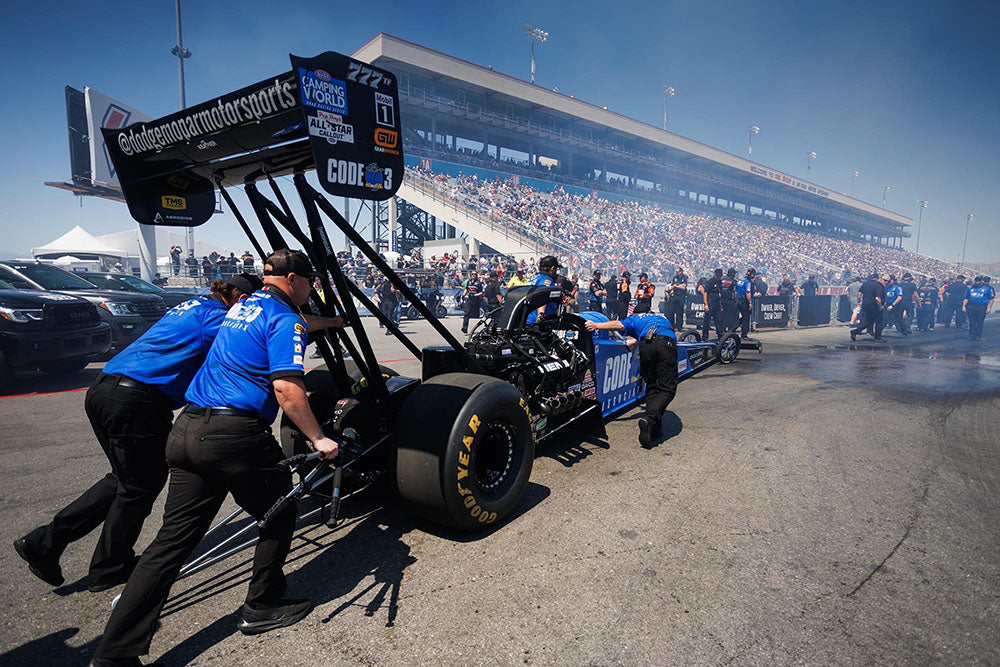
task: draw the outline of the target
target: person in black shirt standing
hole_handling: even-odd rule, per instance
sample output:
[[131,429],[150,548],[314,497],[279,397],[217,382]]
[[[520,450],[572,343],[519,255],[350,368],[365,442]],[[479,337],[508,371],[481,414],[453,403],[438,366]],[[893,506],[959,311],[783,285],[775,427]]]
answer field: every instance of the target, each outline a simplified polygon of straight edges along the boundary
[[884,327],[883,311],[886,297],[885,285],[889,279],[887,274],[879,278],[878,274],[872,274],[866,282],[861,287],[862,308],[858,324],[850,333],[852,341],[855,341],[858,333],[865,329],[870,329],[876,341],[882,341],[882,331]]
[[938,304],[938,287],[934,278],[930,278],[927,283],[921,286],[918,291],[918,295],[919,303],[917,313],[917,326],[919,331],[926,332],[933,327],[933,322],[936,308]]
[[593,276],[588,288],[589,294],[589,302],[588,306],[590,311],[599,313],[603,313],[602,304],[607,294],[605,286],[601,279],[602,273],[598,270],[593,272]]
[[688,278],[684,272],[682,267],[678,266],[670,284],[666,315],[673,325],[676,331],[683,327],[684,311],[686,304]]
[[732,267],[728,269],[726,277],[721,281],[721,298],[723,331],[729,331],[735,330],[737,322],[736,282],[736,270]]
[[716,333],[718,338],[722,338],[724,324],[722,316],[722,307],[721,303],[722,295],[722,290],[723,272],[721,268],[715,269],[713,277],[708,280],[705,285],[705,316],[702,331],[702,340],[708,340],[709,333],[712,321],[714,320]]
[[470,272],[470,277],[466,282],[465,287],[466,303],[462,329],[462,333],[468,333],[468,325],[470,318],[478,318],[480,315],[480,309],[485,287],[482,282],[478,277],[478,272],[474,270]]
[[806,281],[802,283],[801,288],[800,286],[802,296],[815,296],[819,286],[816,280],[816,275],[810,275]]
[[[379,298],[379,307],[383,314],[390,320],[398,324],[395,318],[396,308],[398,301],[398,292],[389,280],[383,279],[376,291]],[[391,332],[387,329],[384,335],[391,335]],[[380,323],[380,329],[384,326]]]
[[485,299],[487,313],[497,311],[492,317],[492,323],[496,323],[496,317],[503,305],[503,296],[499,279],[497,273],[491,273],[489,280],[486,286],[484,295]]
[[628,311],[631,295],[630,287],[631,283],[631,275],[629,271],[624,271],[618,281],[617,300],[617,312],[619,320],[623,320],[629,315]]
[[[651,306],[655,293],[655,286],[649,282],[647,273],[643,272],[639,277],[640,281],[635,295],[636,299],[636,305],[633,313],[642,313],[651,312]],[[627,317],[627,313],[621,319]]]
[[902,323],[904,331],[908,333],[910,329],[914,316],[915,303],[917,300],[915,296],[917,288],[910,273],[904,273],[902,282],[898,283],[902,290],[902,301],[900,304]]

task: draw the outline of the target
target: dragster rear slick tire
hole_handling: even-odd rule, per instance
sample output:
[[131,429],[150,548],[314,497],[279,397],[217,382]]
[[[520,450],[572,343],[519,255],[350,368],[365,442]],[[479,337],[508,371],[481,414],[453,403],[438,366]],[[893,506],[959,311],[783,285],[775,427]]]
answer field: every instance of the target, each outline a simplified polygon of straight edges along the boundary
[[502,521],[517,506],[529,481],[535,451],[525,399],[512,384],[489,376],[465,373],[449,373],[432,378],[416,388],[403,405],[395,426],[395,446],[391,454],[390,475],[394,475],[399,496],[406,508],[438,524],[462,530],[481,530]]

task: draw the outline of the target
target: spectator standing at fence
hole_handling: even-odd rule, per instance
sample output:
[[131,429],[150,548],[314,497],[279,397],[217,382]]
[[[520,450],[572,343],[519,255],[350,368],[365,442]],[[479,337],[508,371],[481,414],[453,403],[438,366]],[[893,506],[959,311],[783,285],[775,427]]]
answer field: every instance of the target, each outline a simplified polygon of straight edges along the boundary
[[683,328],[684,316],[684,312],[687,296],[688,278],[681,266],[677,266],[674,275],[671,280],[669,291],[669,299],[667,302],[667,317],[675,327],[675,331]]
[[206,278],[211,278],[215,274],[213,261],[211,260],[209,256],[203,256],[201,263],[202,276]]
[[195,256],[193,250],[190,250],[188,256],[185,260],[185,263],[188,277],[196,277],[198,268],[198,261]]
[[600,270],[594,271],[588,288],[589,298],[588,306],[590,311],[603,313],[602,305],[607,294],[604,283],[601,280],[602,274]]
[[173,245],[171,248],[170,253],[172,269],[172,275],[179,276],[180,272],[181,256],[183,252],[182,248],[178,245]]
[[800,287],[800,291],[799,295],[808,297],[815,296],[817,293],[819,286],[815,275],[810,275],[807,280],[802,283]]
[[917,313],[917,326],[919,331],[926,332],[933,328],[935,312],[939,301],[939,293],[935,278],[930,278],[927,283],[920,287],[918,291],[918,295],[919,303]]
[[249,250],[246,250],[241,257],[243,268],[245,272],[253,272],[254,268],[254,257]]

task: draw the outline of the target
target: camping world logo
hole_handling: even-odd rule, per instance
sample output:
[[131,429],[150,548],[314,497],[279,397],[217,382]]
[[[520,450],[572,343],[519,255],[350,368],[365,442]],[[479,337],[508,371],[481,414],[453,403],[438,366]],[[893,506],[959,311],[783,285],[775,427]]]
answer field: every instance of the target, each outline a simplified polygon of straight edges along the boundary
[[[103,116],[101,128],[119,129],[125,127],[128,123],[132,115],[129,111],[111,103]],[[116,177],[116,172],[111,159],[106,143],[102,141],[102,146],[104,155],[109,172],[112,177]]]

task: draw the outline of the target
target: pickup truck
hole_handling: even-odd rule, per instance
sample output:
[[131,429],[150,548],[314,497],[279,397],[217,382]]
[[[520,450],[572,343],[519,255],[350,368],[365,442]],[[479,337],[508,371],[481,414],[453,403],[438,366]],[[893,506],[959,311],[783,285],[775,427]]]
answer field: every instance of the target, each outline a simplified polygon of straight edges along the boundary
[[56,374],[73,373],[82,369],[96,356],[105,354],[111,346],[111,326],[101,320],[96,307],[87,301],[70,295],[33,290],[15,289],[10,283],[0,280],[0,388],[13,381],[17,369],[38,368],[44,372]]

